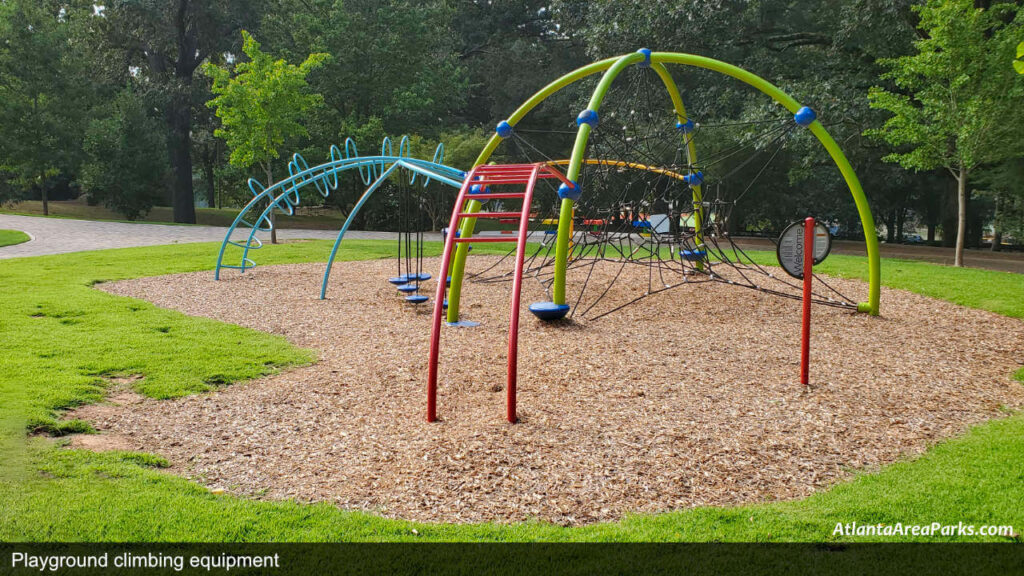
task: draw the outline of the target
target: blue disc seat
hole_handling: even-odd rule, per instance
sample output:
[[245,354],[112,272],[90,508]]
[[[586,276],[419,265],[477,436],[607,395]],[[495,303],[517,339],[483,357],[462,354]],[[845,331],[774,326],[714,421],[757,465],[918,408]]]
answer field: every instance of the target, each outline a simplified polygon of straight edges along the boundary
[[545,321],[550,321],[564,318],[571,308],[566,304],[556,304],[552,302],[537,302],[529,305],[529,310],[538,318]]

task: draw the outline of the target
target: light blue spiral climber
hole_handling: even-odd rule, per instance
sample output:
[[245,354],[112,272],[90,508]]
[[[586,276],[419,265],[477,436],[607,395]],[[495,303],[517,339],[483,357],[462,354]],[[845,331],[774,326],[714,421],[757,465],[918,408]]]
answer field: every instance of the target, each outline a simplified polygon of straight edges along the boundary
[[[249,178],[248,185],[254,197],[243,207],[229,228],[219,251],[214,278],[220,279],[222,269],[236,269],[243,273],[257,264],[250,257],[250,252],[264,246],[256,234],[271,231],[273,227],[270,217],[274,210],[292,216],[300,202],[300,190],[311,184],[324,198],[337,189],[340,172],[356,169],[366,189],[352,209],[338,233],[328,259],[320,294],[321,299],[325,298],[332,265],[343,238],[358,213],[381,185],[401,170],[409,171],[411,184],[421,181],[424,187],[434,180],[459,189],[466,174],[462,171],[444,164],[444,145],[439,143],[431,161],[411,157],[411,143],[408,136],[402,136],[396,157],[390,137],[383,140],[380,156],[360,156],[355,143],[351,138],[346,139],[343,149],[335,145],[331,145],[329,161],[311,168],[301,154],[295,153],[288,165],[289,176],[269,186],[265,186],[254,178]],[[224,261],[230,247],[235,249],[238,264],[228,264]]]

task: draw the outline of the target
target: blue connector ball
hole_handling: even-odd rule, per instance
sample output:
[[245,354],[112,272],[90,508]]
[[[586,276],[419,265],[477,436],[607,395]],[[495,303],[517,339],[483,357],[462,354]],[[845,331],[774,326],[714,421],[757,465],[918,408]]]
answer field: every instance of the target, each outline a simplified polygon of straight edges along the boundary
[[599,120],[598,113],[593,110],[588,109],[579,113],[576,122],[579,127],[585,124],[590,125],[592,128],[597,126]]
[[480,194],[485,194],[489,192],[489,190],[487,186],[479,184],[474,184],[470,186],[469,194],[473,195]]
[[816,120],[816,114],[812,108],[804,106],[799,109],[794,116],[794,121],[801,126],[808,126]]
[[676,122],[676,129],[685,134],[693,131],[695,127],[695,123],[690,119],[688,119],[684,122]]
[[644,61],[638,64],[641,66],[648,67],[651,65],[651,57],[652,51],[646,48],[642,48],[636,51],[644,56]]
[[689,185],[694,186],[702,184],[704,180],[703,174],[701,171],[697,171],[683,176],[683,180]]
[[511,136],[513,132],[512,126],[506,121],[502,121],[497,124],[496,129],[496,133],[502,138],[507,138]]
[[574,181],[571,186],[565,183],[561,184],[558,189],[558,195],[560,199],[567,199],[576,202],[581,196],[581,187]]

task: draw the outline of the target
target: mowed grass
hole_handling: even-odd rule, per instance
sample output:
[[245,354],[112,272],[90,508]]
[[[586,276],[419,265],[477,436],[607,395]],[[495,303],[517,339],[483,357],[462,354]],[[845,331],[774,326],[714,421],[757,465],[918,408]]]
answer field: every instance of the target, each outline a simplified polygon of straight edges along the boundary
[[0,229],[0,247],[10,246],[26,242],[31,239],[29,235],[21,231]]
[[[167,463],[155,455],[116,452],[99,454],[59,448],[61,433],[90,430],[87,423],[60,420],[60,410],[102,398],[114,376],[142,375],[135,388],[151,397],[168,398],[201,392],[315,360],[315,352],[296,348],[277,336],[161,309],[142,301],[111,295],[91,288],[96,282],[211,269],[217,251],[213,244],[186,244],[0,261],[0,429],[3,454],[0,475],[0,540],[181,541],[445,540],[842,541],[865,539],[833,536],[836,523],[993,524],[1024,527],[1024,413],[978,426],[962,437],[938,445],[919,458],[867,474],[802,501],[727,508],[703,508],[657,515],[631,516],[619,522],[570,529],[537,522],[519,524],[427,525],[384,519],[370,514],[340,510],[330,505],[259,501],[211,493],[202,486],[160,471]],[[996,272],[955,269],[923,263],[891,261],[882,270],[887,284],[1024,319],[1024,277]],[[266,247],[255,255],[260,265],[323,260],[329,248],[328,242],[305,242]],[[392,256],[393,242],[354,241],[341,248],[339,261]],[[820,268],[824,272],[861,278],[867,273],[863,258],[833,256]],[[951,537],[945,539],[1006,541],[1005,537]],[[427,255],[439,254],[440,244],[429,245]]]

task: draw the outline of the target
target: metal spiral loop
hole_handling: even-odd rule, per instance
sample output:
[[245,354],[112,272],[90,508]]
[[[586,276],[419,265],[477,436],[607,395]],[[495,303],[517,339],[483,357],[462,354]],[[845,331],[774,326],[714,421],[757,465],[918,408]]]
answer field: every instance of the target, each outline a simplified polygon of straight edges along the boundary
[[[355,160],[359,158],[358,150],[355,141],[350,137],[345,139],[344,150],[344,160]],[[372,166],[366,166],[360,165],[358,168],[359,175],[364,185],[369,185],[375,178],[373,177],[374,171]]]

